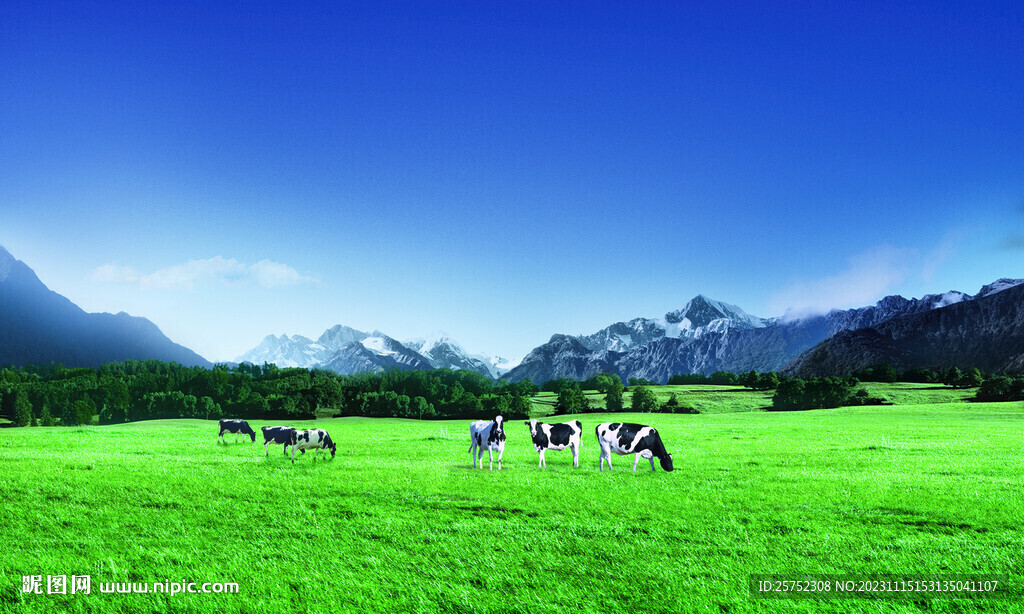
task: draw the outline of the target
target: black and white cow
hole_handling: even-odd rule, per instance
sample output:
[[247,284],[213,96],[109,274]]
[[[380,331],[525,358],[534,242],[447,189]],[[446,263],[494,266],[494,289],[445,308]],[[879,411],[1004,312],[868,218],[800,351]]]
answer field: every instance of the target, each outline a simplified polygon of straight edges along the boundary
[[482,469],[482,454],[485,448],[489,455],[489,468],[493,470],[493,451],[498,450],[498,469],[501,470],[501,464],[506,437],[503,427],[503,417],[499,415],[492,421],[479,420],[471,423],[470,428],[471,445],[469,451],[473,459],[473,465],[476,469],[479,461],[479,468]]
[[221,419],[219,422],[219,438],[222,443],[227,443],[224,439],[225,433],[235,433],[237,441],[237,435],[246,434],[250,436],[251,442],[255,442],[255,433],[245,420],[235,419]]
[[283,444],[284,454],[287,454],[290,443],[291,434],[295,432],[295,428],[284,426],[265,426],[260,429],[264,435],[266,455],[269,456],[269,443],[279,444]]
[[539,455],[539,468],[546,467],[545,450],[552,450],[559,451],[569,447],[572,451],[574,467],[579,467],[579,459],[580,439],[582,431],[582,424],[578,420],[571,422],[556,424],[545,424],[533,419],[524,423],[529,427],[533,443]]
[[652,427],[631,423],[612,422],[599,424],[595,430],[600,448],[600,470],[602,470],[606,459],[610,470],[612,470],[611,457],[611,451],[621,455],[628,454],[635,454],[635,460],[633,469],[635,473],[640,456],[646,458],[651,462],[652,471],[655,470],[653,457],[659,458],[662,468],[666,471],[673,471],[672,455],[668,453],[657,431]]
[[326,457],[326,450],[330,450],[332,459],[336,454],[336,445],[326,431],[318,428],[299,431],[294,429],[290,435],[288,443],[292,448],[292,462],[294,463],[295,453],[296,449],[303,451],[306,449],[316,449],[314,461],[323,449]]

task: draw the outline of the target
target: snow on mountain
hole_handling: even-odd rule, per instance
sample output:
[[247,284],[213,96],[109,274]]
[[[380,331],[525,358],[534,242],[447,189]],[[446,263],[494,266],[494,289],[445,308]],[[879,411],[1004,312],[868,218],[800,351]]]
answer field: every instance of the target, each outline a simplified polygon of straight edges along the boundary
[[923,299],[931,299],[931,304],[933,309],[941,308],[967,300],[971,300],[972,297],[961,292],[955,291],[951,291],[940,295],[928,295]]
[[985,297],[1019,285],[1024,284],[1024,279],[1016,279],[1002,278],[994,282],[983,286],[975,298]]
[[367,333],[342,325],[337,325],[325,331],[315,342],[301,335],[269,335],[256,347],[239,357],[236,361],[256,364],[274,363],[281,367],[326,368],[341,373],[353,373],[362,370],[379,370],[383,368],[444,368],[473,370],[496,379],[517,364],[496,356],[472,355],[445,333],[437,333],[429,337],[400,342],[377,330]]
[[749,314],[737,306],[712,299],[699,294],[677,310],[667,313],[659,322],[665,328],[666,336],[673,338],[695,338],[710,332],[724,332],[731,328],[747,329],[762,328],[768,324],[769,320]]
[[512,367],[502,367],[509,361],[497,356],[474,355],[467,352],[463,347],[444,332],[437,332],[429,337],[405,341],[406,347],[413,349],[429,360],[435,368],[464,369],[476,371],[496,379],[508,371]]
[[283,333],[280,337],[269,335],[257,346],[237,358],[235,362],[248,362],[254,364],[272,363],[282,368],[299,367],[307,368],[317,364],[330,356],[330,350],[322,345],[300,335],[289,336]]
[[358,342],[368,350],[378,355],[385,356],[395,356],[412,351],[399,342],[379,331],[375,330],[368,336]]
[[369,334],[346,326],[340,325],[336,325],[326,330],[317,340],[316,342],[329,350],[337,351],[352,343],[358,342],[366,338]]

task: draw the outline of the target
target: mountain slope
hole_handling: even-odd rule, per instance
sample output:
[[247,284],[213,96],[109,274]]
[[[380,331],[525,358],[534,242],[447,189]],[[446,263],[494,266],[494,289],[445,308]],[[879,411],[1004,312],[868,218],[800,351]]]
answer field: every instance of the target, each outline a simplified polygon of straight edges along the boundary
[[914,369],[946,370],[951,367],[974,368],[994,372],[1021,372],[1024,365],[1024,287],[1019,280],[1001,280],[1001,287],[987,286],[973,298],[923,312],[894,317],[874,326],[837,334],[803,353],[784,368],[784,373],[801,377],[812,377],[843,374],[881,364],[891,364],[899,371]]
[[[325,331],[316,341],[300,335],[267,336],[259,345],[237,358],[236,362],[249,362],[254,364],[273,363],[281,367],[323,368],[346,374],[368,370],[375,371],[392,366],[399,368],[432,368],[469,369],[496,379],[509,370],[503,358],[471,355],[458,343],[446,335],[439,334],[427,339],[400,342],[378,331],[367,333],[342,325],[337,325]],[[362,348],[352,348],[352,344],[363,344]],[[392,358],[383,358],[389,354]]]
[[70,367],[83,366],[94,367],[107,362],[135,359],[156,359],[176,362],[188,366],[212,367],[211,363],[187,348],[172,342],[149,320],[124,313],[87,313],[65,297],[50,290],[40,281],[32,269],[0,247],[0,365],[48,364],[54,362]]
[[344,375],[362,372],[377,372],[390,369],[409,370],[421,370],[434,368],[430,362],[420,354],[378,331],[375,331],[360,341],[351,343],[336,352],[327,360],[320,364],[318,368],[326,369]]
[[[849,335],[848,331],[880,326],[896,318],[920,316],[916,323],[926,325],[925,316],[938,310],[973,304],[980,300],[1007,292],[1023,284],[1024,280],[1002,279],[986,286],[975,296],[954,291],[911,299],[891,295],[868,307],[832,311],[826,314],[795,320],[761,318],[748,314],[738,307],[699,295],[677,310],[660,319],[639,318],[614,324],[591,335],[575,337],[556,335],[547,343],[535,349],[504,377],[512,382],[528,378],[538,383],[561,377],[584,379],[600,371],[617,374],[625,380],[634,376],[665,383],[674,373],[711,373],[722,370],[735,372],[781,370],[805,352],[832,337],[849,344],[851,350],[842,354],[859,354],[880,363],[900,346],[905,354],[911,348],[886,343],[880,337],[865,333],[859,338]],[[1024,352],[1021,348],[1013,362],[1007,358],[1005,369],[1020,371]],[[982,361],[979,349],[964,359]],[[921,362],[921,358],[909,355],[906,364]],[[975,343],[966,334],[959,343],[969,345]],[[976,313],[957,325],[968,328],[967,320],[981,315]],[[931,347],[922,338],[920,347]],[[968,307],[959,308],[973,314]]]

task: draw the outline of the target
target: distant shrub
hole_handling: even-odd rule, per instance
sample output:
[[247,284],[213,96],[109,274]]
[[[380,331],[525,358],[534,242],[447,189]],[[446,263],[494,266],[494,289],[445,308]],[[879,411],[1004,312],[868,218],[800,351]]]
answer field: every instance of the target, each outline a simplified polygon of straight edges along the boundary
[[777,410],[802,410],[841,407],[839,406],[866,404],[862,402],[865,397],[855,398],[854,388],[858,383],[855,378],[847,378],[830,377],[804,380],[796,378],[783,381],[779,384],[772,401],[772,409]]
[[652,413],[681,414],[699,414],[700,411],[688,405],[672,405],[665,403],[652,410]]
[[650,413],[656,411],[659,406],[655,394],[645,386],[637,386],[632,390],[631,406],[631,410],[635,412],[641,412]]
[[976,393],[975,400],[980,401],[1019,401],[1024,400],[1024,376],[997,376],[985,380],[981,385]]

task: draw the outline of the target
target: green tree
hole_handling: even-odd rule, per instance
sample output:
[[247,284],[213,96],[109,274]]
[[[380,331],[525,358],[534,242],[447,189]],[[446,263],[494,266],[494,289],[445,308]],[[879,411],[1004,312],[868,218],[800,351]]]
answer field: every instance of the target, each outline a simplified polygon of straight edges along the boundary
[[532,404],[527,396],[513,395],[510,402],[509,412],[510,414],[509,419],[528,419],[532,408]]
[[15,425],[23,427],[29,425],[33,419],[32,412],[32,405],[29,399],[28,394],[24,391],[15,391],[14,412],[14,417],[13,421]]
[[780,379],[777,373],[773,371],[768,372],[760,375],[756,388],[762,390],[774,390],[778,388],[780,384]]
[[49,427],[55,425],[55,420],[50,411],[50,406],[48,401],[44,401],[42,407],[40,411],[40,424],[43,426]]
[[606,410],[610,412],[616,412],[624,410],[623,393],[624,387],[620,379],[616,385],[613,385],[608,388],[605,399],[606,403]]
[[584,412],[590,409],[590,402],[578,387],[565,387],[559,392],[555,407],[556,413],[567,414],[572,414]]
[[656,396],[647,386],[636,386],[632,388],[631,411],[649,413],[657,410],[658,404]]

